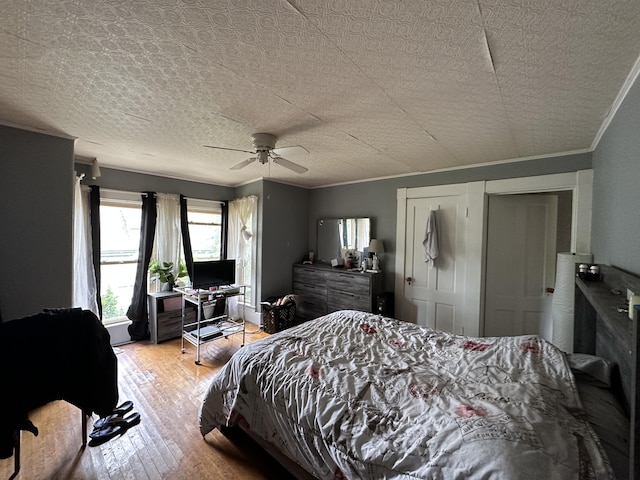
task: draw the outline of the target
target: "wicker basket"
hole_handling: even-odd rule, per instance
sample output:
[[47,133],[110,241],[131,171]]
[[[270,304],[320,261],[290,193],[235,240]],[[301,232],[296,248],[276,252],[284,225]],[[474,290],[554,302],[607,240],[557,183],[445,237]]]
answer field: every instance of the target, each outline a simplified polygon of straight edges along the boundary
[[263,328],[266,333],[272,334],[289,328],[295,325],[296,309],[296,303],[293,301],[288,302],[287,304],[278,306],[274,305],[279,297],[271,297],[262,303],[261,301],[263,318]]

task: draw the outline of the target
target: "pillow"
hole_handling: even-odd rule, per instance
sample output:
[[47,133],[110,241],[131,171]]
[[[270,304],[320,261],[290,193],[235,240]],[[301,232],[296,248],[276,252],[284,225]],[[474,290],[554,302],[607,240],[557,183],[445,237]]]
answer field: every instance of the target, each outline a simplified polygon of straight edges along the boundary
[[604,358],[588,354],[578,353],[566,354],[569,365],[577,380],[598,386],[607,388],[611,387],[611,363]]

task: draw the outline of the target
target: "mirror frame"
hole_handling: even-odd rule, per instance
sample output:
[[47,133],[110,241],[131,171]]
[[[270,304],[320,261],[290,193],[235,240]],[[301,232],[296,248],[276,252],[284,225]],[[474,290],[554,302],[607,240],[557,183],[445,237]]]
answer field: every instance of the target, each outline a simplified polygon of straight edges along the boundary
[[[318,263],[330,264],[332,259],[342,258],[342,250],[344,243],[340,240],[339,231],[340,221],[345,224],[349,221],[355,221],[356,225],[362,220],[366,220],[368,228],[366,241],[366,245],[361,245],[357,244],[358,237],[355,240],[356,244],[350,245],[351,249],[361,252],[366,256],[368,252],[369,243],[372,237],[372,221],[371,217],[333,217],[329,218],[319,218],[316,223],[317,230],[316,233],[316,249],[317,247],[316,258]],[[335,230],[331,228],[324,228],[330,225],[335,225]]]

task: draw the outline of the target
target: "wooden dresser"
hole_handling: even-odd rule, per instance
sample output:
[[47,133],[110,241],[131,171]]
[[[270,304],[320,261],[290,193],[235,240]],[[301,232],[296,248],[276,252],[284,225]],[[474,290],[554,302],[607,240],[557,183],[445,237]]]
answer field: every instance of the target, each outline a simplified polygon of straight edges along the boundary
[[293,272],[293,293],[299,296],[297,304],[297,315],[305,319],[312,319],[337,310],[349,309],[370,312],[376,311],[376,297],[383,291],[383,273],[363,273],[353,270],[337,269],[327,265],[319,264],[295,264]]

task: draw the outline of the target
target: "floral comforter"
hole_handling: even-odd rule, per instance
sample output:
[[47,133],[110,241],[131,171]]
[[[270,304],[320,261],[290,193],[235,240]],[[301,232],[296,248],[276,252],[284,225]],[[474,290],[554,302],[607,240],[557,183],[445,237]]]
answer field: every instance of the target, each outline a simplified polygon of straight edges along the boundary
[[574,380],[563,353],[539,336],[470,338],[436,331],[409,323],[362,312],[339,311],[242,347],[213,380],[202,404],[199,419],[202,436],[219,426],[240,426],[272,444],[316,477],[324,479],[351,478],[490,479],[589,479],[614,478],[598,440],[583,415]]

